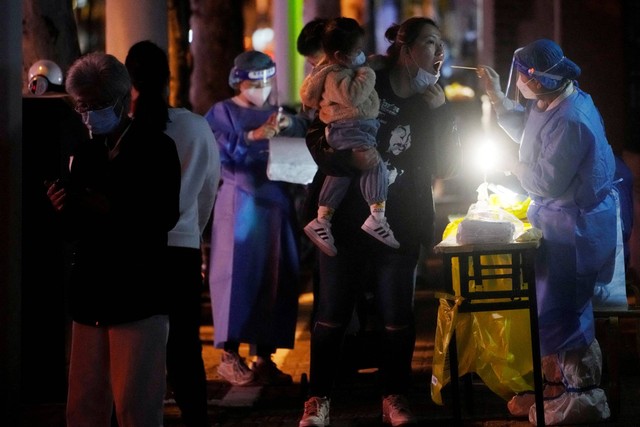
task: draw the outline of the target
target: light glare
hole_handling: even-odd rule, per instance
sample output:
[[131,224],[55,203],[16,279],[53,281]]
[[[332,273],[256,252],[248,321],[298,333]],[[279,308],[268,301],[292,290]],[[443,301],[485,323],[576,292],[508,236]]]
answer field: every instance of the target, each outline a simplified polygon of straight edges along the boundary
[[274,37],[274,33],[273,29],[269,28],[259,28],[253,33],[252,38],[252,44],[254,49],[259,51],[264,52],[272,41]]
[[501,154],[497,146],[490,138],[486,137],[485,139],[481,141],[477,146],[476,153],[476,163],[480,169],[485,174],[489,171],[495,168],[498,163]]

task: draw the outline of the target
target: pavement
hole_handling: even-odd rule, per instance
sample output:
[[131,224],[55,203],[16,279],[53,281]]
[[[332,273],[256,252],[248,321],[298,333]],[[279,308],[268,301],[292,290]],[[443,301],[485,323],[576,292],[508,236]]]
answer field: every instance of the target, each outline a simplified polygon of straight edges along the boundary
[[[302,411],[308,382],[310,336],[309,327],[313,301],[312,292],[306,291],[299,296],[299,315],[294,349],[278,350],[273,359],[281,369],[293,376],[294,384],[287,386],[256,386],[234,387],[223,381],[216,373],[222,351],[212,347],[213,330],[210,319],[203,321],[201,335],[208,382],[210,426],[215,427],[297,427]],[[436,427],[453,425],[450,390],[446,386],[442,392],[444,406],[437,405],[431,399],[430,386],[438,303],[432,292],[440,289],[441,263],[436,259],[428,259],[416,288],[416,301],[415,305],[417,340],[412,364],[413,382],[408,398],[420,426]],[[377,348],[372,334],[347,336],[342,372],[331,403],[331,427],[381,426],[381,404],[376,383],[375,352]],[[621,409],[617,418],[593,426],[625,427],[639,425],[640,415],[640,369],[637,340],[638,325],[635,319],[621,319],[622,333],[620,345]],[[526,419],[513,417],[508,413],[505,401],[487,388],[477,376],[472,375],[472,392],[463,399],[463,426],[530,426]],[[32,405],[23,407],[22,427],[64,427],[64,404]],[[169,392],[165,404],[165,427],[183,427],[179,411]],[[605,366],[603,388],[608,392],[608,374]],[[599,329],[599,340],[607,340],[606,330]],[[248,356],[248,347],[243,345],[240,349],[241,355]],[[203,306],[203,313],[207,313],[208,307]]]
[[[294,382],[292,386],[264,386],[234,387],[221,380],[216,371],[222,352],[212,347],[213,327],[203,325],[201,330],[204,347],[203,353],[207,372],[209,392],[209,413],[212,426],[273,427],[297,427],[306,395],[309,367],[310,323],[313,299],[311,292],[301,293],[299,301],[299,316],[294,349],[277,351],[273,359],[281,369],[293,376]],[[427,259],[425,263],[424,275],[417,283],[415,308],[417,331],[417,340],[412,364],[414,381],[408,398],[420,426],[449,426],[453,424],[450,390],[446,387],[442,391],[444,406],[439,406],[432,401],[430,393],[431,372],[437,316],[438,301],[434,296],[434,291],[441,290],[441,262],[437,259]],[[376,343],[372,334],[354,335],[346,337],[342,374],[331,403],[331,427],[381,426],[381,404],[376,383],[375,353]],[[611,426],[624,426],[637,425],[640,418],[640,370],[635,331],[637,324],[627,324],[623,329],[621,348],[621,386],[622,394],[621,411],[617,419],[594,425]],[[472,393],[463,400],[463,424],[467,426],[530,426],[528,419],[512,417],[508,412],[505,401],[487,388],[477,376],[472,375]],[[177,407],[169,399],[165,412],[165,427],[182,427]],[[248,356],[248,347],[241,345],[241,355]],[[606,391],[607,374],[606,370],[603,385]]]

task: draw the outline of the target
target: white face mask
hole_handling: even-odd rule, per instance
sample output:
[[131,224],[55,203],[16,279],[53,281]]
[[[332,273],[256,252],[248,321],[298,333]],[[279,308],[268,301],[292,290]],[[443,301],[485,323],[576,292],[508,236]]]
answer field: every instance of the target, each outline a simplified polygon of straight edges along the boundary
[[440,76],[440,72],[439,69],[436,75],[432,74],[427,71],[419,66],[411,54],[409,53],[410,56],[413,61],[419,68],[416,76],[412,78],[411,85],[414,90],[419,93],[424,93],[424,92],[428,86],[431,86],[436,84]]
[[366,57],[364,53],[365,52],[360,51],[356,57],[352,59],[352,66],[357,67],[359,67],[366,63]]
[[519,79],[518,79],[516,83],[516,85],[519,90],[526,99],[537,99],[537,94],[523,81]]
[[434,75],[428,72],[422,68],[419,68],[417,75],[413,78],[412,82],[412,86],[417,92],[422,93],[425,91],[428,86],[431,86],[436,84],[440,76],[440,72]]
[[263,106],[265,102],[268,98],[271,92],[271,86],[264,86],[266,87],[256,88],[252,87],[248,88],[242,90],[242,93],[246,99],[256,106],[261,107]]

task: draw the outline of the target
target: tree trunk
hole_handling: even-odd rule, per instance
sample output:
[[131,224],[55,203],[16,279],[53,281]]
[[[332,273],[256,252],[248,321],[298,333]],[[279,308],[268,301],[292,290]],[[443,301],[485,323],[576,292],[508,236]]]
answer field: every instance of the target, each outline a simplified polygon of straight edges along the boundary
[[168,53],[170,68],[169,103],[175,107],[182,107],[191,109],[189,98],[189,81],[191,73],[192,61],[189,46],[188,34],[190,14],[190,4],[188,0],[168,0]]
[[70,65],[80,56],[80,51],[77,34],[77,30],[72,8],[72,2],[68,0],[23,0],[23,35],[22,39],[23,65],[23,81],[27,83],[28,70],[35,61],[42,59],[48,59],[57,63],[65,74]]
[[191,46],[191,52],[193,60],[189,98],[194,112],[204,115],[214,103],[234,95],[228,84],[228,75],[235,57],[244,50],[243,45],[243,30],[242,1],[214,0],[191,0],[191,26],[193,33],[193,40]]
[[341,0],[323,0],[313,2],[313,6],[316,10],[315,16],[318,17],[328,18],[330,19],[336,17],[341,16]]

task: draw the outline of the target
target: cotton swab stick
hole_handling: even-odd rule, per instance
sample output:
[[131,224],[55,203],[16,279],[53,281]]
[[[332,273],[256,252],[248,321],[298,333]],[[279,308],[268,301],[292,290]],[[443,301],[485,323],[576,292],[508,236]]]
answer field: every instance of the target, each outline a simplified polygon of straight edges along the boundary
[[476,67],[460,66],[455,65],[451,65],[450,67],[455,69],[459,69],[472,70],[477,71],[477,69]]

